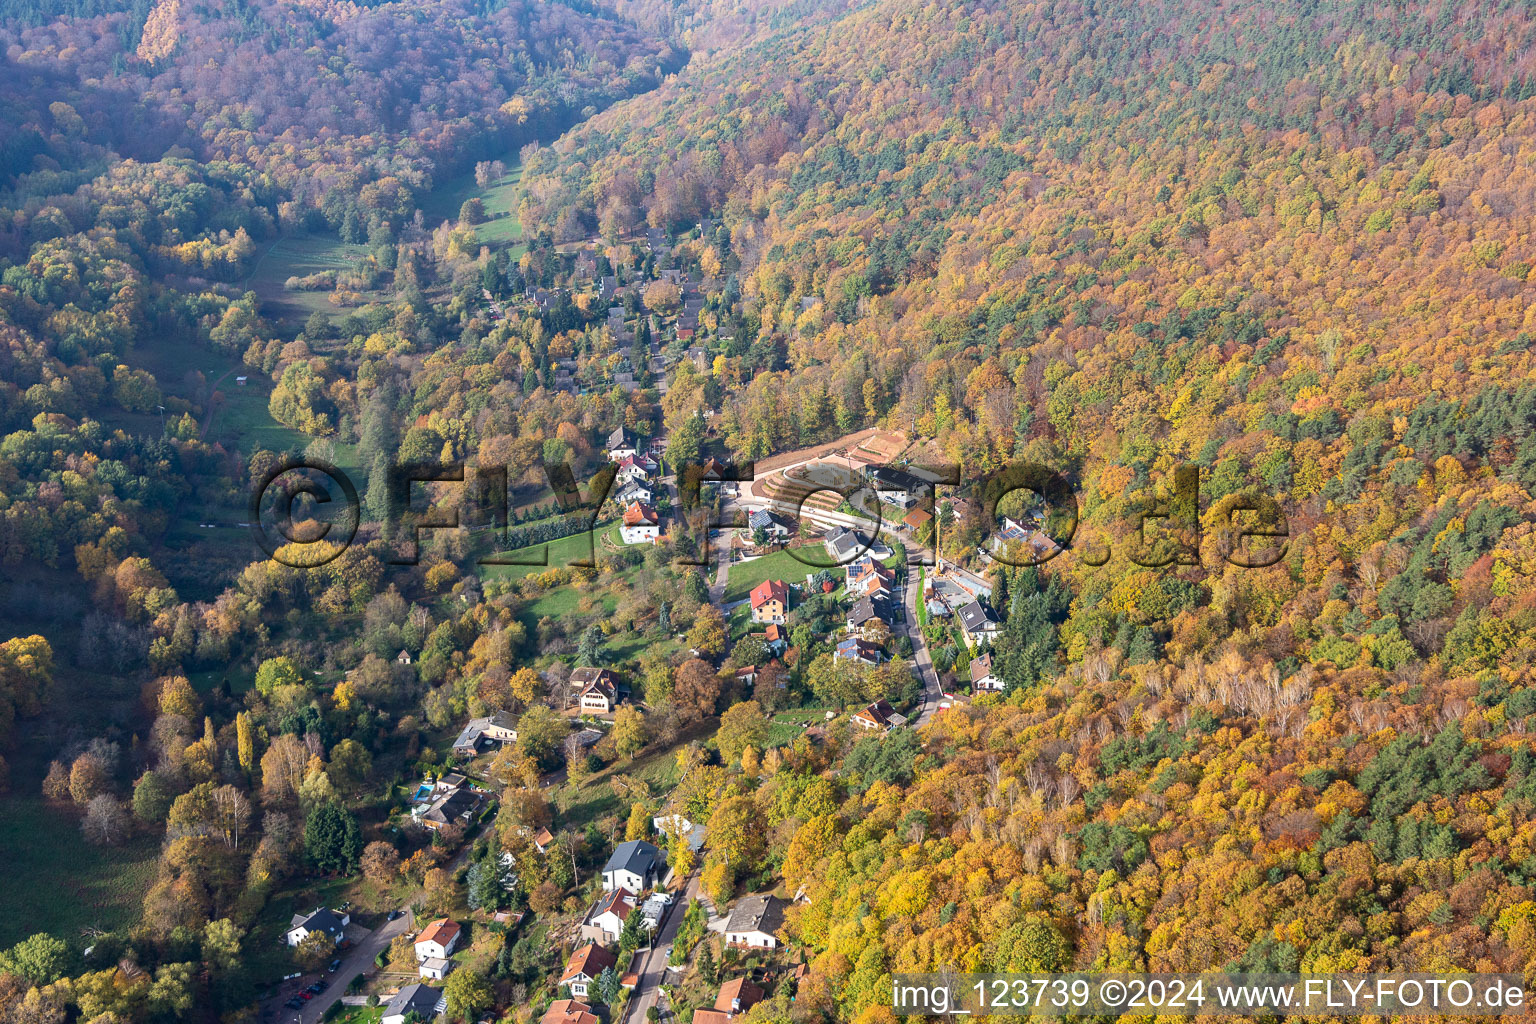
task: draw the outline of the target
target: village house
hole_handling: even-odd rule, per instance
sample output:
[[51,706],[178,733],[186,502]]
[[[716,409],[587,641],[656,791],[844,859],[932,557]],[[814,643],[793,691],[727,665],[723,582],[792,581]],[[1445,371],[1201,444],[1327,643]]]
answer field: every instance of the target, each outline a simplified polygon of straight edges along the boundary
[[616,967],[617,962],[614,954],[594,943],[589,943],[575,951],[570,958],[558,984],[568,987],[573,996],[584,999],[590,995],[592,988],[605,969]]
[[285,936],[287,945],[291,947],[297,947],[311,934],[317,932],[323,933],[338,945],[343,941],[345,929],[350,923],[350,915],[325,908],[318,908],[307,914],[297,914],[292,917],[290,927]]
[[886,732],[906,724],[907,719],[895,711],[886,699],[882,698],[851,716],[851,720],[854,725],[864,730]]
[[977,646],[983,641],[991,641],[995,640],[1001,628],[989,608],[976,599],[958,610],[958,621],[966,643],[973,648]]
[[654,507],[646,503],[635,501],[626,506],[620,531],[622,541],[627,545],[642,543],[655,544],[659,538],[659,515]]
[[570,675],[569,684],[576,692],[577,705],[583,713],[608,714],[612,712],[619,701],[619,688],[617,678],[612,671],[605,668],[589,667],[577,667]]
[[666,858],[655,845],[643,840],[631,840],[617,846],[603,868],[603,885],[605,892],[622,888],[635,893],[642,892],[651,888],[663,879],[666,868]]
[[539,1020],[539,1024],[600,1024],[600,1018],[592,1012],[593,1007],[589,1004],[573,998],[554,1000]]
[[794,534],[794,528],[784,517],[767,510],[755,510],[748,516],[748,529],[755,545],[758,531],[762,531],[766,544],[780,543],[789,539]]
[[752,622],[782,624],[787,620],[789,599],[788,586],[781,580],[765,580],[751,590],[749,597]]
[[978,692],[994,691],[1001,692],[1004,688],[1003,681],[993,673],[993,656],[989,652],[970,661],[969,670],[970,681],[973,691]]
[[444,775],[429,787],[424,785],[423,790],[413,802],[411,812],[413,820],[424,827],[435,831],[457,823],[467,824],[484,803],[484,795],[468,784],[464,776],[456,772]]
[[838,643],[834,650],[834,660],[844,660],[867,665],[878,665],[883,658],[883,652],[879,646],[861,637],[848,637]]
[[742,897],[731,911],[725,929],[725,943],[730,946],[759,949],[775,949],[779,944],[777,933],[783,924],[782,909],[779,901],[769,893]]
[[882,632],[888,630],[893,618],[893,610],[888,601],[878,597],[860,597],[850,609],[846,618],[846,627],[849,634],[871,639]]
[[455,754],[462,757],[471,758],[493,745],[498,746],[517,742],[516,720],[507,712],[498,711],[486,717],[471,719],[454,741],[453,748]]
[[856,597],[889,598],[893,590],[895,582],[895,571],[870,557],[864,557],[848,565],[845,570],[845,586],[849,593]]
[[634,456],[638,452],[635,433],[622,426],[615,429],[609,436],[607,442],[608,455],[612,461],[617,462],[625,458]]
[[696,1008],[692,1018],[693,1024],[729,1024],[746,1013],[766,996],[766,991],[745,976],[729,981],[722,985],[713,1008]]
[[461,935],[461,929],[458,924],[446,918],[441,918],[430,922],[418,935],[413,946],[418,962],[434,958],[448,958],[457,946]]
[[635,894],[627,889],[619,888],[598,897],[592,904],[578,929],[578,934],[581,939],[594,942],[617,942],[630,914],[636,911],[638,902]]
[[432,1019],[446,1010],[446,1000],[442,991],[421,983],[414,983],[403,987],[388,1000],[379,1024],[405,1024],[408,1018],[426,1021]]

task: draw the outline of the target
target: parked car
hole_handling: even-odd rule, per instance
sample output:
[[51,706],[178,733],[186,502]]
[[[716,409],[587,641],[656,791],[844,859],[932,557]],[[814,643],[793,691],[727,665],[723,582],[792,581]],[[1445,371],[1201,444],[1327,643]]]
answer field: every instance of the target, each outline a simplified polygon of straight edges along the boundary
[[398,919],[404,915],[404,910],[396,909],[390,911],[386,916],[387,921],[393,921]]
[[303,1000],[298,997],[292,997],[284,1005],[291,1009],[301,1009],[303,1005]]
[[303,1001],[307,1002],[313,999],[313,994],[306,990],[299,993],[298,998]]
[[325,986],[322,981],[317,981],[304,990],[312,996],[318,995],[323,991]]
[[328,973],[335,973],[341,965],[342,961],[339,959],[333,959],[329,964],[327,968]]

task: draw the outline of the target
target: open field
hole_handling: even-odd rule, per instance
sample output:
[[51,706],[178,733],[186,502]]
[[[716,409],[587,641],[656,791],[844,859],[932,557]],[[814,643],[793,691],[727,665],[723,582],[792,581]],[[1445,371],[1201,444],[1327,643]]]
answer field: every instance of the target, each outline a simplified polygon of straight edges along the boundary
[[480,242],[494,246],[513,244],[512,256],[519,256],[523,250],[521,225],[517,217],[517,205],[520,200],[522,169],[514,152],[501,157],[509,169],[502,179],[482,189],[476,184],[472,170],[445,181],[426,198],[422,205],[423,214],[429,227],[433,227],[445,220],[456,221],[462,203],[477,196],[482,200],[488,220],[475,226],[476,237]]
[[[319,311],[336,317],[355,307],[339,307],[329,301],[330,290],[306,291],[289,291],[283,287],[288,277],[309,275],[329,270],[348,270],[369,252],[367,246],[343,241],[334,235],[311,235],[284,236],[270,245],[258,258],[245,285],[259,296],[263,315],[299,324],[313,312]],[[372,293],[362,293],[369,298],[380,297]]]
[[[71,939],[92,928],[111,929],[135,923],[141,914],[143,897],[155,878],[160,844],[155,836],[143,835],[118,848],[95,847],[81,841],[78,817],[67,809],[52,807],[36,799],[0,798],[0,812],[8,823],[0,837],[0,861],[5,864],[8,883],[0,887],[0,948],[8,947],[40,930]],[[60,851],[67,851],[67,870],[61,870]]]

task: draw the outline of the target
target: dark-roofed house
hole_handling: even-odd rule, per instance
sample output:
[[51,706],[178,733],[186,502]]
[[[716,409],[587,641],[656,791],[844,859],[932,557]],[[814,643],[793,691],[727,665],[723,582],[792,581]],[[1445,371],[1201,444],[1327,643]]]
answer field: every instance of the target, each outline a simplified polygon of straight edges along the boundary
[[307,914],[297,914],[292,917],[289,929],[286,934],[287,946],[296,947],[311,933],[322,932],[331,938],[334,944],[338,944],[343,940],[345,928],[350,922],[349,915],[321,907],[314,910]]
[[468,824],[483,802],[483,798],[479,792],[466,785],[454,789],[450,794],[430,805],[418,818],[421,825],[430,830],[436,831],[458,823]]
[[608,437],[607,446],[610,459],[616,462],[627,457],[633,457],[638,452],[635,435],[626,428],[621,426],[615,429]]
[[923,481],[909,472],[894,466],[876,465],[869,467],[867,474],[876,491],[877,497],[881,502],[903,509],[910,508],[917,504],[928,485]]
[[1000,625],[994,618],[990,609],[978,600],[973,601],[959,609],[958,616],[959,623],[966,642],[974,648],[983,640],[994,640],[1000,630]]
[[379,1024],[403,1024],[411,1014],[416,1014],[423,1020],[430,1020],[446,1009],[446,1002],[441,990],[419,983],[415,983],[403,987],[388,1001]]
[[579,667],[573,670],[569,678],[569,685],[577,691],[578,704],[582,711],[601,714],[611,713],[618,701],[618,682],[615,674],[606,668],[590,667]]
[[854,530],[840,526],[835,526],[828,529],[823,536],[823,542],[828,554],[838,564],[847,564],[867,548],[864,538]]
[[834,651],[834,660],[845,660],[868,665],[878,665],[882,659],[882,652],[879,646],[861,637],[848,637],[838,643]]
[[883,628],[888,627],[892,620],[891,606],[884,600],[878,597],[863,597],[856,601],[848,613],[846,624],[849,633],[868,637]]
[[748,516],[748,528],[754,536],[760,528],[765,534],[768,543],[785,540],[792,535],[793,528],[784,518],[768,510],[755,510]]
[[603,869],[603,884],[606,892],[621,888],[637,893],[651,888],[663,878],[667,864],[662,853],[655,845],[643,840],[630,840],[616,847]]
[[725,940],[728,945],[751,948],[777,948],[779,942],[777,934],[783,923],[781,906],[778,900],[770,894],[759,894],[741,898],[731,911],[725,929]]

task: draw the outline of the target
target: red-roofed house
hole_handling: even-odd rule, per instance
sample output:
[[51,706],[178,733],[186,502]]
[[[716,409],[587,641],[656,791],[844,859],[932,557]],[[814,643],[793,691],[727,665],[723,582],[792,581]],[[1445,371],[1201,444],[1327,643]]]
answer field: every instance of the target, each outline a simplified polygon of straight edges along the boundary
[[659,516],[655,508],[649,505],[636,501],[631,503],[626,507],[620,531],[622,540],[626,544],[648,543],[655,544],[659,537]]
[[751,591],[749,597],[753,622],[782,624],[786,621],[788,608],[788,586],[781,580],[765,580]]
[[590,943],[573,952],[560,979],[560,984],[568,986],[574,996],[585,998],[605,968],[616,967],[616,957],[601,946]]

